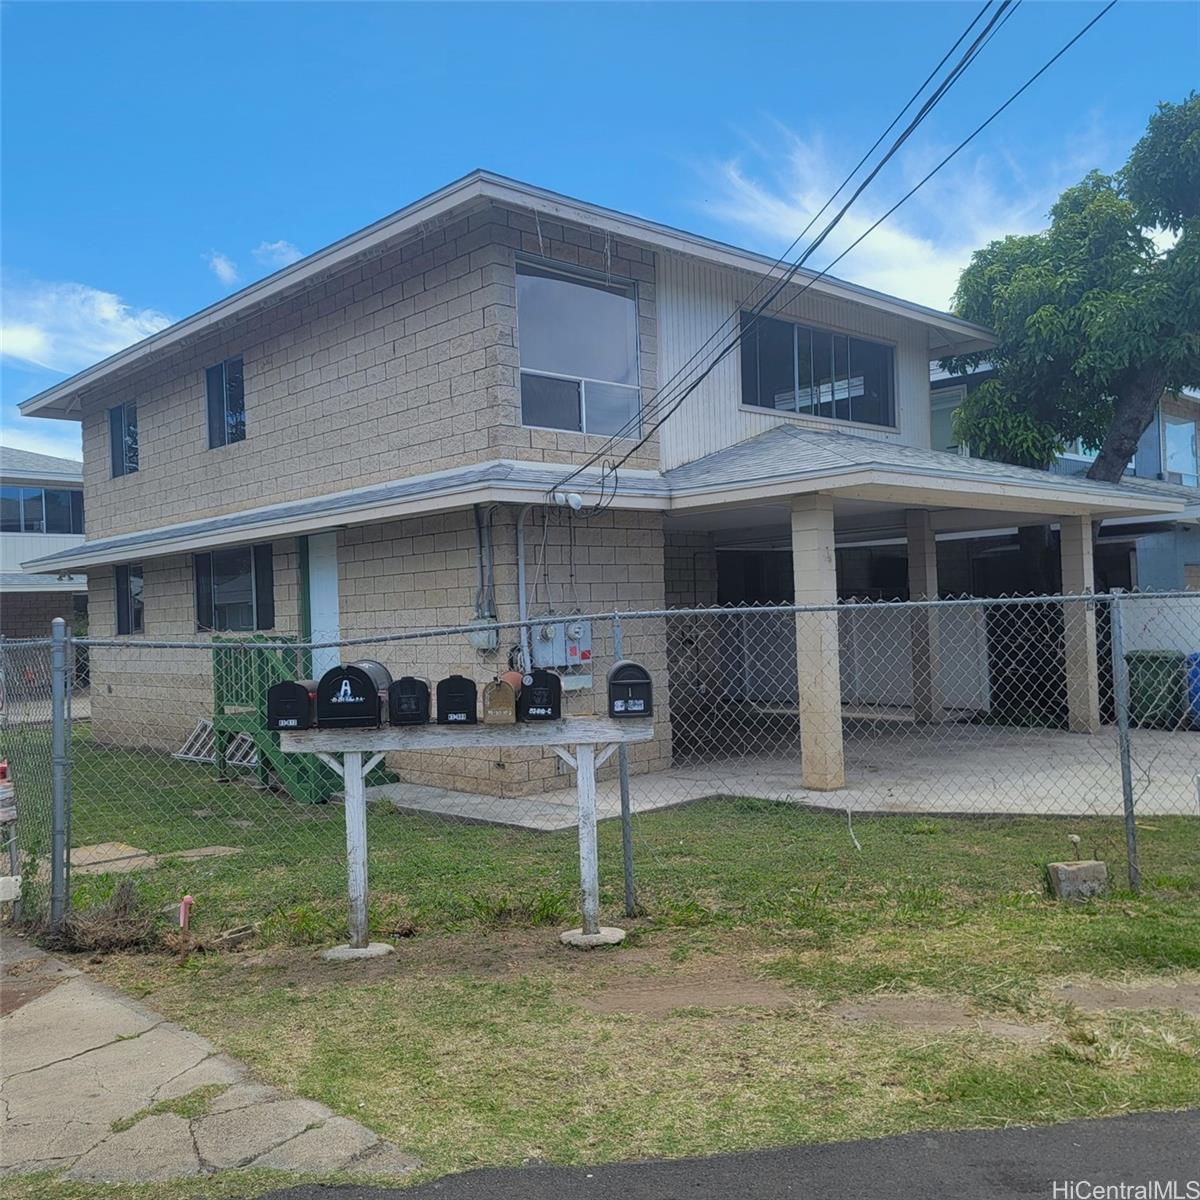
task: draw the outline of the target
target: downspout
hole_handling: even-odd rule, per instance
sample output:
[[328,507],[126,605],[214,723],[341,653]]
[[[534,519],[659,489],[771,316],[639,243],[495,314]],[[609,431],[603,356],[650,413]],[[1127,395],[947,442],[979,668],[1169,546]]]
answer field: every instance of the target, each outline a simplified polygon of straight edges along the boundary
[[520,633],[522,653],[522,670],[528,672],[531,668],[532,662],[530,630],[527,623],[526,569],[524,527],[525,519],[533,505],[527,504],[519,508],[516,519],[516,542],[518,605],[518,617],[521,622]]

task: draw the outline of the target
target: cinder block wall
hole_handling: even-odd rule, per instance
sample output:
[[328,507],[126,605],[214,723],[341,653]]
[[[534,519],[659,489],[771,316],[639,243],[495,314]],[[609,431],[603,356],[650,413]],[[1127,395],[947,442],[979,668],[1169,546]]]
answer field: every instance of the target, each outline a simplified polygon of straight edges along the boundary
[[[339,534],[342,635],[346,637],[448,626],[471,618],[478,583],[473,513],[467,511],[348,529]],[[660,609],[664,606],[662,520],[660,514],[610,511],[587,521],[575,520],[573,551],[571,527],[555,515],[543,530],[541,507],[532,510],[526,522],[527,588],[540,579],[529,614],[606,611]],[[544,750],[532,749],[494,753],[467,751],[444,757],[426,753],[394,756],[393,763],[406,781],[513,798],[571,785],[574,777],[559,768],[559,758]],[[345,651],[349,656],[379,658],[393,674],[426,675],[433,683],[453,672],[473,677],[480,686],[508,667],[510,651],[518,644],[517,630],[504,631],[498,650],[480,654],[460,634],[390,642]],[[645,663],[655,679],[657,712],[655,741],[630,748],[634,771],[659,770],[670,763],[669,676],[662,618],[625,621],[625,655]],[[498,619],[517,620],[515,507],[497,508],[493,525]],[[612,623],[603,620],[593,625],[593,682],[590,689],[567,694],[567,713],[582,716],[606,711],[606,673],[613,660]]]
[[[318,495],[497,458],[576,463],[602,446],[603,438],[521,427],[515,261],[519,252],[634,279],[638,285],[641,369],[645,400],[653,395],[657,357],[654,254],[585,230],[543,220],[540,238],[532,215],[485,205],[405,245],[354,266],[147,366],[91,396],[81,422],[90,539]],[[244,360],[246,439],[214,450],[207,446],[205,368],[237,354]],[[107,409],[130,399],[138,404],[139,471],[112,479]],[[653,439],[630,460],[629,467],[657,466],[657,441]]]
[[[193,566],[190,554],[144,561],[145,630],[140,634],[117,637],[114,574],[112,568],[99,568],[89,573],[89,636],[98,639],[116,639],[120,646],[97,646],[90,649],[91,715],[93,734],[98,742],[133,748],[177,751],[200,719],[212,717],[212,655],[208,649],[156,649],[145,644],[154,641],[187,642],[200,646],[212,636],[196,630]],[[294,539],[275,542],[273,558],[275,593],[276,632],[294,636],[299,632],[299,556]]]

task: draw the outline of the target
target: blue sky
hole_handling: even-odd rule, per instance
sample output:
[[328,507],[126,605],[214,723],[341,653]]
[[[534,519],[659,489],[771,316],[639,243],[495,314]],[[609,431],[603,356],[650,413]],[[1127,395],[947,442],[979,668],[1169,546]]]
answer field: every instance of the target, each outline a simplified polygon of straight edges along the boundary
[[[789,242],[968,22],[979,3],[859,4],[90,4],[10,3],[3,6],[2,421],[0,440],[52,453],[78,453],[76,425],[18,417],[15,404],[48,384],[381,216],[477,166],[740,244],[778,252]],[[841,276],[931,304],[947,306],[954,279],[972,249],[997,235],[1039,228],[1056,193],[1092,167],[1118,167],[1159,99],[1180,99],[1196,81],[1200,5],[1124,1],[940,177],[836,268]],[[1101,7],[1027,0],[906,149],[853,210],[846,237],[859,232]]]

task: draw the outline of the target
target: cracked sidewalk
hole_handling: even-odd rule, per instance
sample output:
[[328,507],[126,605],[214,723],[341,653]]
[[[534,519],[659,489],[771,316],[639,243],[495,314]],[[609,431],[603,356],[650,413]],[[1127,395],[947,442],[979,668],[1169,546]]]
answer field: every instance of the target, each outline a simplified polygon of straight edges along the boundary
[[[393,1179],[410,1173],[419,1163],[357,1122],[335,1115],[328,1107],[255,1082],[241,1063],[217,1052],[209,1042],[9,934],[0,939],[2,1067],[0,1071],[0,1177],[56,1169],[68,1179],[90,1182],[147,1182],[200,1176],[247,1167],[320,1174],[345,1172]],[[196,1094],[202,1088],[201,1115],[186,1116],[163,1106]]]

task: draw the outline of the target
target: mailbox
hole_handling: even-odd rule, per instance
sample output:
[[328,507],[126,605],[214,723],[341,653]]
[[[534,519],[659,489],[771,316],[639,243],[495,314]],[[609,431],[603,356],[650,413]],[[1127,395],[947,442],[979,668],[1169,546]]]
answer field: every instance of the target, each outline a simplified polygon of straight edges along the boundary
[[500,725],[515,724],[517,717],[517,691],[509,680],[502,678],[496,678],[484,686],[482,697],[482,722],[486,725]]
[[524,676],[517,709],[519,721],[540,721],[559,720],[562,716],[562,681],[560,676],[552,671],[536,668]]
[[289,681],[274,684],[269,688],[267,696],[267,728],[274,731],[311,729],[317,725],[315,703],[317,684],[313,681]]
[[333,668],[323,675],[317,686],[316,713],[318,726],[324,728],[377,727],[382,724],[385,700],[392,679],[386,667],[374,660],[360,660],[354,663]]
[[459,675],[451,675],[437,684],[437,723],[443,725],[477,725],[477,688],[473,679]]
[[614,664],[608,672],[608,711],[611,718],[652,716],[652,683],[650,674],[644,666],[629,660],[621,660]]
[[431,710],[430,682],[420,677],[404,676],[392,683],[388,690],[389,723],[394,726],[421,725],[429,722]]

